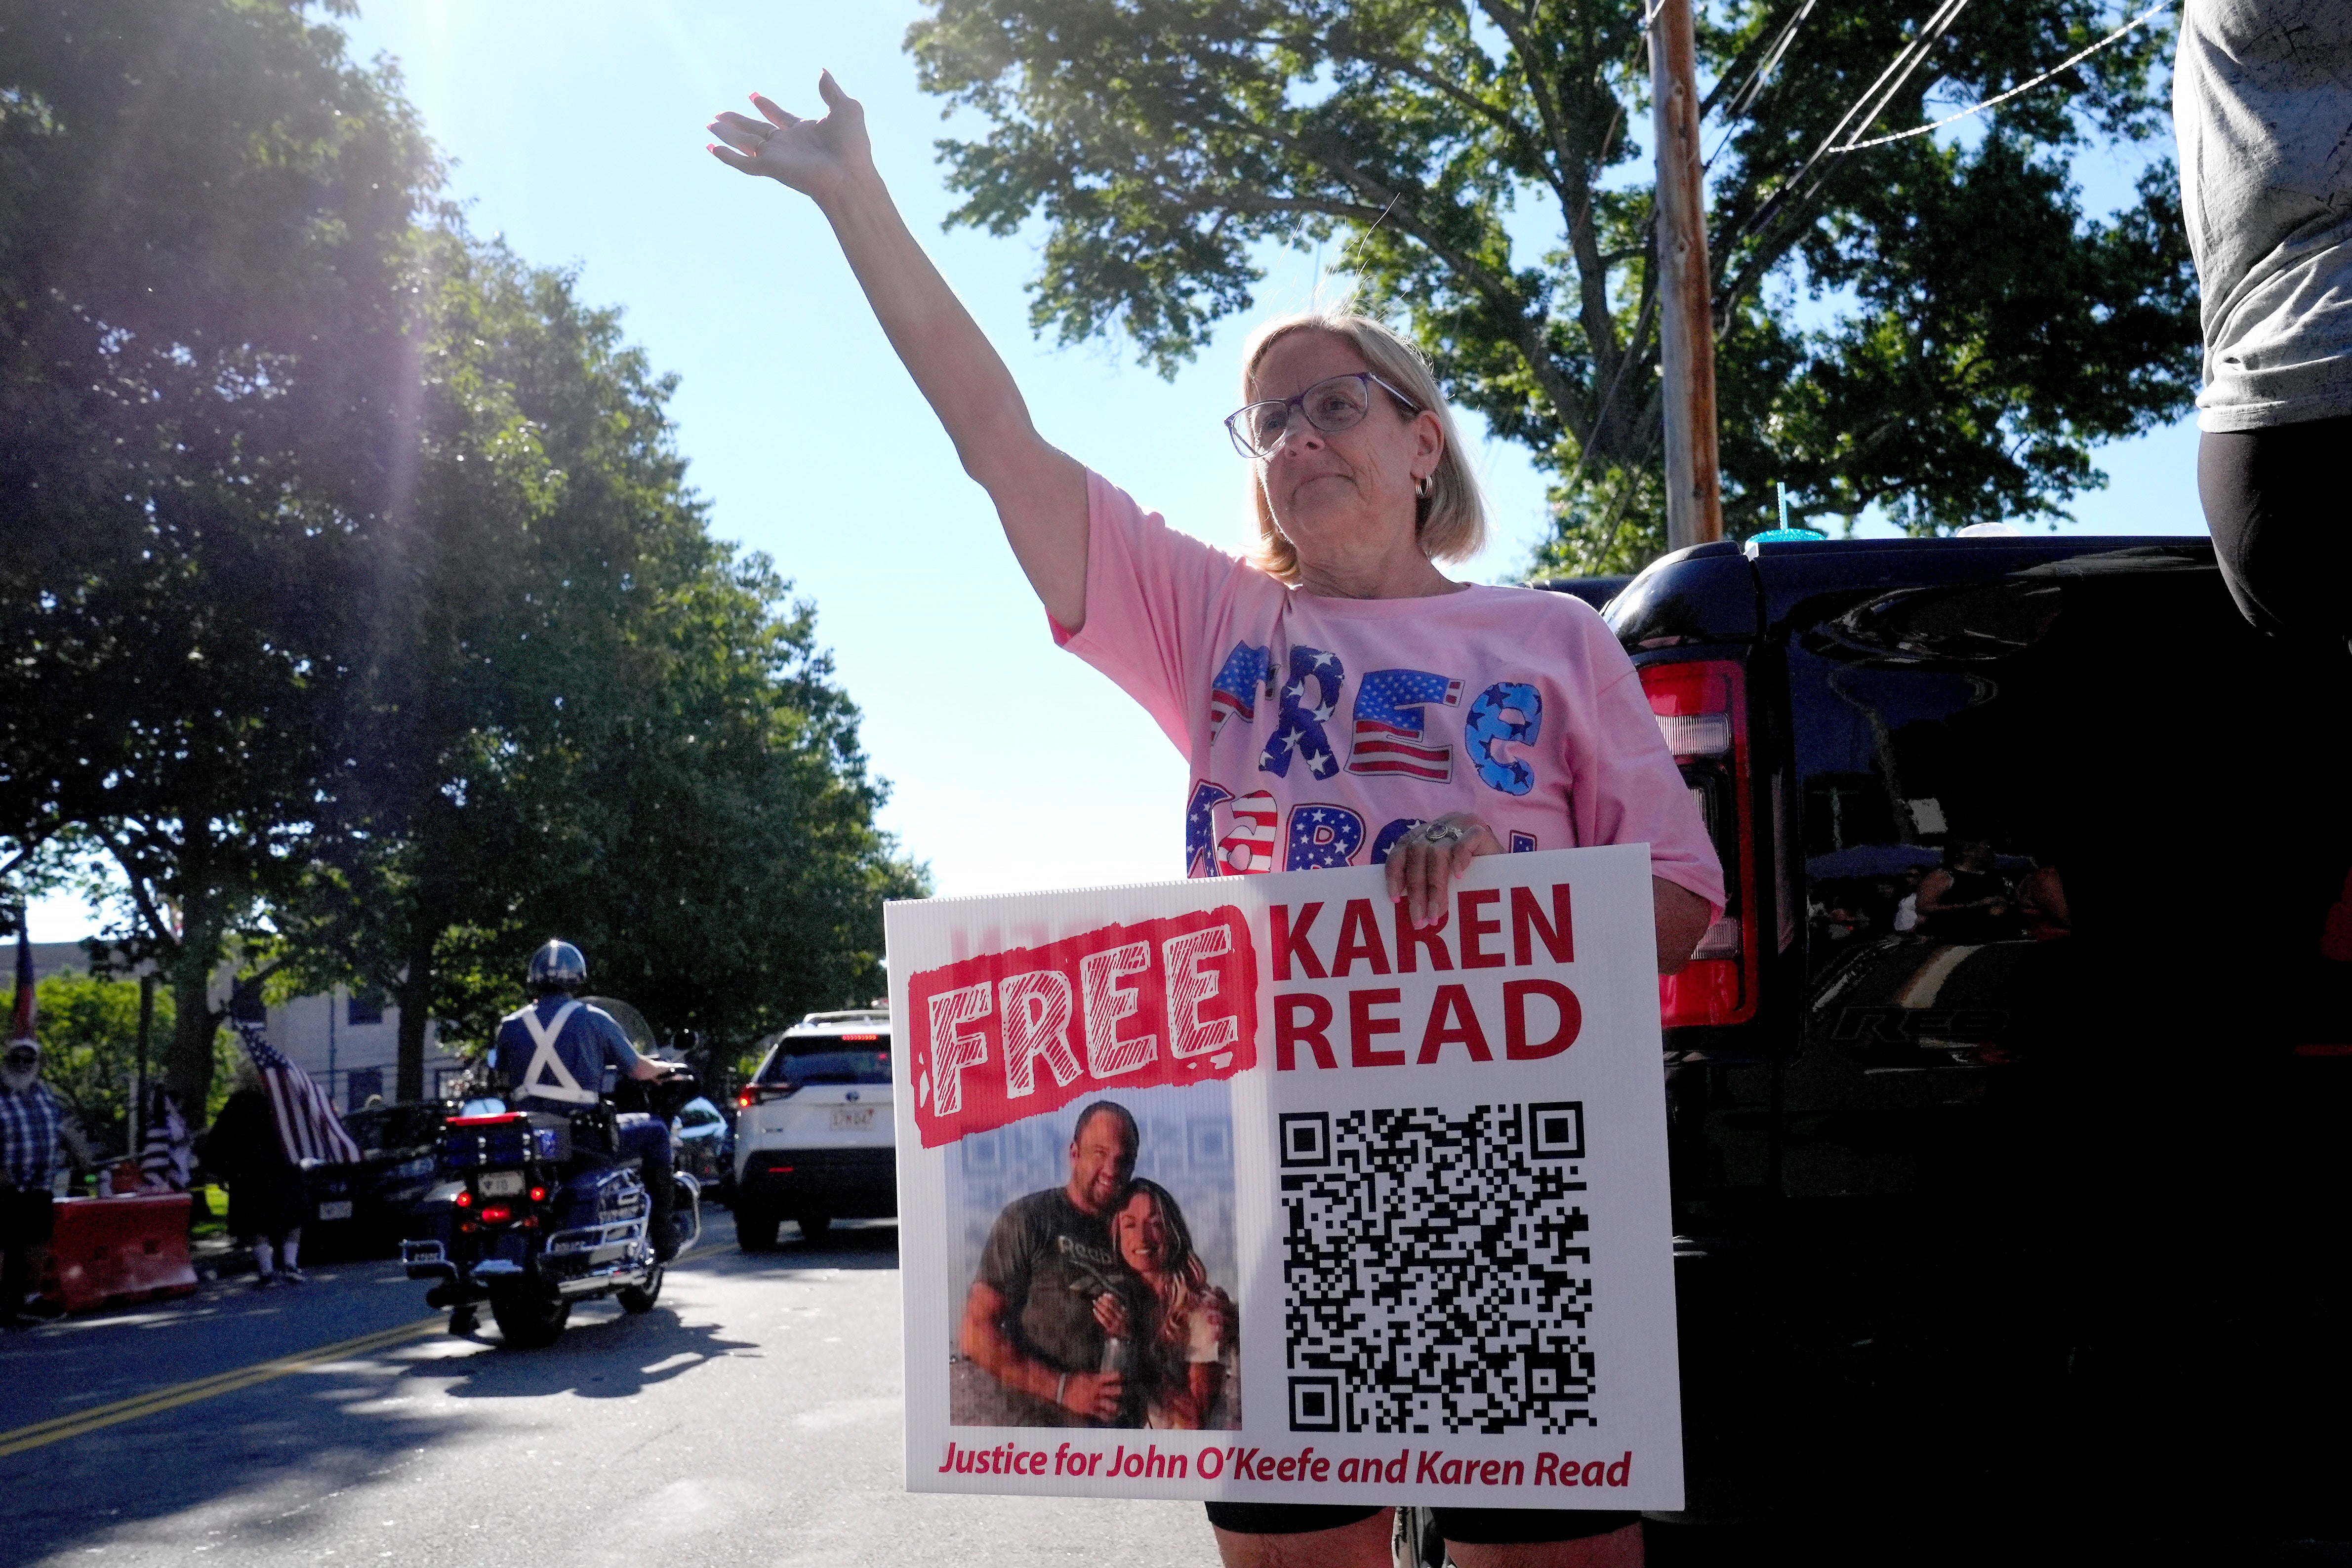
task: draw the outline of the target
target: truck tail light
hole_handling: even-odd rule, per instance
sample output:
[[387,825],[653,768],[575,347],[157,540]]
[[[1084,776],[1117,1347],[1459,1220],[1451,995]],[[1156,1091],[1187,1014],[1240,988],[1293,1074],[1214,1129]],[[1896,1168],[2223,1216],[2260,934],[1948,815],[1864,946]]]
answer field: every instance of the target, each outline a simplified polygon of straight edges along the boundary
[[1755,1017],[1760,957],[1750,754],[1743,665],[1728,659],[1645,664],[1638,673],[1654,716],[1706,823],[1725,872],[1727,908],[1703,936],[1691,961],[1676,975],[1659,978],[1662,1023],[1666,1028],[1740,1024]]

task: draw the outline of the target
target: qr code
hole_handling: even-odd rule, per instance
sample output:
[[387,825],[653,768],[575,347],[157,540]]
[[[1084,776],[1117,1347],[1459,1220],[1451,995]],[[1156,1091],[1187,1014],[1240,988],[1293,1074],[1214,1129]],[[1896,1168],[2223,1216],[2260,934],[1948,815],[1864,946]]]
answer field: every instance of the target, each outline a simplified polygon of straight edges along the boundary
[[1584,1142],[1581,1102],[1478,1106],[1458,1119],[1427,1107],[1282,1114],[1280,1176],[1285,1219],[1286,1327],[1293,1430],[1381,1433],[1559,1432],[1594,1422],[1595,1358],[1586,1329],[1593,1301],[1588,1218],[1581,1206]]

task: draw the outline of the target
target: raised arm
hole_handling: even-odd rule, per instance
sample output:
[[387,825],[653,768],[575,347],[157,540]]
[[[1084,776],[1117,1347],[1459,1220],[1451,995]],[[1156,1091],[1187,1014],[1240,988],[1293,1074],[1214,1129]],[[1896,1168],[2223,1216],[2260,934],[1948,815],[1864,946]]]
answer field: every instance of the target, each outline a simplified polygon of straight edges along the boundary
[[1085,469],[1039,437],[1010,371],[908,230],[874,165],[861,107],[825,71],[817,85],[829,111],[820,120],[803,120],[758,93],[751,99],[763,120],[724,111],[711,124],[713,156],[744,173],[772,178],[810,196],[824,214],[885,333],[954,443],[964,469],[987,490],[1019,562],[1049,614],[1067,631],[1084,625],[1087,514]]

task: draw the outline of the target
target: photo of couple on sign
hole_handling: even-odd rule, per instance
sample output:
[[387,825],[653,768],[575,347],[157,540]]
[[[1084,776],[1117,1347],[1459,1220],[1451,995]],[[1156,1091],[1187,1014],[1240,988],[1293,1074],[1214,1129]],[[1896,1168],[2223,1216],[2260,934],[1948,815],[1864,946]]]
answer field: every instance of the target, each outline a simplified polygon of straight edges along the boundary
[[[1057,1159],[1063,1182],[1003,1202],[994,1197],[1023,1176],[1034,1181],[1064,1117],[1041,1115],[966,1140],[964,1212],[987,1228],[953,1331],[950,1420],[953,1426],[1238,1429],[1237,1313],[1232,1296],[1218,1284],[1171,1185],[1135,1174],[1145,1143],[1138,1114],[1118,1100],[1097,1099],[1079,1107]],[[1129,1097],[1160,1113],[1151,1166],[1211,1208],[1219,1275],[1231,1276],[1231,1118],[1224,1083],[1142,1091]]]

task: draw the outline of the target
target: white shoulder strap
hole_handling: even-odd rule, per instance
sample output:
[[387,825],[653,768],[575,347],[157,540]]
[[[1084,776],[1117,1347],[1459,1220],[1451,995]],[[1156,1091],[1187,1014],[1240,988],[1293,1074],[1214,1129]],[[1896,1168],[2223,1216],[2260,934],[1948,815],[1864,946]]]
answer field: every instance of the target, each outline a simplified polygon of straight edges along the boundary
[[536,1047],[518,1092],[519,1096],[541,1098],[563,1103],[594,1104],[601,1099],[596,1090],[584,1088],[573,1078],[554,1048],[567,1021],[583,1004],[576,998],[567,1002],[548,1023],[541,1025],[534,1008],[525,1007],[514,1016],[521,1020]]

